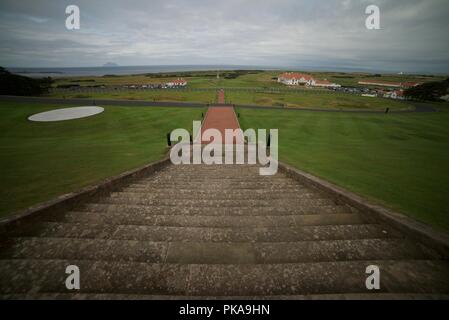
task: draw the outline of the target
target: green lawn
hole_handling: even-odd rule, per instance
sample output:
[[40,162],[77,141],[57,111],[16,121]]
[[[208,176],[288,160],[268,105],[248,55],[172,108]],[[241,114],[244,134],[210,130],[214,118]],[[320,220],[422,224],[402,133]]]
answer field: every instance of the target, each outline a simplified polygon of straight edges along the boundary
[[[449,210],[447,204],[447,191],[449,184],[449,107],[440,107],[441,112],[428,114],[375,114],[331,113],[285,110],[239,109],[242,128],[280,128],[280,159],[286,162],[432,225],[449,231]],[[165,135],[172,129],[180,127],[191,128],[191,120],[200,119],[203,109],[134,107],[107,107],[104,113],[90,118],[54,123],[34,123],[27,121],[27,117],[34,113],[61,107],[52,105],[1,103],[0,108],[0,165],[2,169],[0,184],[0,215],[4,215],[64,193],[76,190],[84,186],[161,158],[166,150]]]
[[61,106],[7,103],[0,103],[0,165],[1,169],[0,190],[0,216],[1,216],[62,194],[73,191],[85,186],[130,169],[161,159],[166,151],[166,133],[176,128],[191,128],[193,120],[200,120],[203,109],[134,107],[105,107],[105,112],[93,117],[82,119],[51,123],[34,123],[27,120],[28,115],[47,110],[61,108]]
[[56,92],[49,95],[50,97],[67,98],[96,99],[113,99],[136,100],[144,100],[162,102],[185,102],[208,103],[214,103],[216,99],[216,91],[201,91],[179,90],[123,90],[121,91],[99,92]]
[[[210,88],[225,87],[229,88],[233,87],[244,88],[270,88],[274,87],[285,88],[283,84],[277,83],[277,76],[284,71],[276,70],[264,71],[260,72],[252,71],[246,74],[242,74],[235,78],[228,77],[234,71],[220,71],[220,78],[216,79],[217,70],[209,71],[194,71],[184,72],[164,73],[164,78],[159,74],[122,75],[108,76],[95,76],[73,77],[56,78],[55,86],[58,85],[77,84],[82,86],[103,85],[138,85],[154,83],[163,83],[181,77],[187,80],[189,88]],[[384,74],[380,77],[367,73],[318,72],[309,72],[298,70],[288,70],[290,71],[301,72],[309,74],[318,79],[327,79],[345,86],[358,86],[359,80],[374,80],[392,82],[406,82],[410,81],[415,82],[438,81],[444,80],[447,77],[441,76],[407,75],[389,74]]]
[[406,102],[389,99],[366,97],[359,95],[311,90],[304,90],[300,92],[256,92],[234,91],[226,91],[226,100],[236,104],[247,105],[274,106],[297,107],[320,109],[335,109],[358,110],[384,110],[388,107],[392,110],[404,110],[414,108]]
[[[365,97],[359,95],[321,91],[308,89],[304,89],[298,92],[270,92],[238,91],[228,89],[226,92],[226,101],[229,103],[245,105],[277,106],[330,109],[363,110],[384,110],[388,107],[392,110],[400,110],[414,108],[406,102],[389,99]],[[174,90],[163,90],[130,90],[103,92],[55,92],[49,95],[52,97],[67,98],[98,99],[113,99],[144,100],[160,102],[187,102],[210,103],[216,102],[216,92],[213,90],[208,91]]]
[[284,110],[257,110],[239,109],[242,128],[278,128],[280,140],[279,158],[288,163],[374,200],[417,219],[449,231],[449,212],[448,199],[449,177],[449,111],[430,114],[397,114],[383,115],[342,113],[303,112]]
[[[220,78],[216,79],[216,70],[209,71],[198,71],[156,74],[89,77],[69,77],[56,79],[53,86],[72,84],[83,86],[110,86],[139,85],[155,83],[164,83],[176,78],[181,77],[188,81],[187,90],[114,90],[108,87],[107,92],[99,92],[60,91],[52,92],[49,96],[56,97],[96,99],[132,99],[167,102],[188,102],[211,103],[215,102],[215,91],[192,91],[189,89],[203,89],[226,88],[226,100],[235,104],[248,104],[264,106],[278,106],[310,108],[372,110],[383,110],[388,107],[393,110],[413,108],[407,103],[388,99],[364,97],[357,95],[310,89],[304,89],[299,92],[269,92],[278,89],[285,89],[289,87],[277,82],[277,77],[283,70],[241,72],[231,71],[220,71]],[[345,86],[358,86],[358,80],[373,80],[395,82],[401,82],[412,81],[421,82],[441,80],[445,77],[437,76],[430,76],[387,74],[375,77],[373,74],[364,73],[311,72],[305,72],[318,79],[326,79]],[[231,90],[231,88],[243,89],[248,88],[263,90],[265,92],[244,92]]]

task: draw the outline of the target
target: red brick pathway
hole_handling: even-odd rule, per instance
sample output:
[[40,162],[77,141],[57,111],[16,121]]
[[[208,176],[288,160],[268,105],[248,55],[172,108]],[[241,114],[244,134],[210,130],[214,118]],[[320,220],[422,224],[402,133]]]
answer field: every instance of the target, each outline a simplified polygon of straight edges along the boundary
[[[222,136],[223,142],[224,144],[225,133],[225,129],[232,129],[234,130],[240,128],[238,120],[233,107],[229,106],[211,106],[208,110],[204,119],[202,127],[203,132],[208,129],[216,129],[220,131]],[[224,104],[224,90],[217,91],[217,98],[218,104]],[[202,139],[201,143],[206,144],[211,142]],[[234,144],[236,143],[234,140]]]
[[222,89],[217,92],[217,103],[220,104],[225,104],[225,97],[224,90]]

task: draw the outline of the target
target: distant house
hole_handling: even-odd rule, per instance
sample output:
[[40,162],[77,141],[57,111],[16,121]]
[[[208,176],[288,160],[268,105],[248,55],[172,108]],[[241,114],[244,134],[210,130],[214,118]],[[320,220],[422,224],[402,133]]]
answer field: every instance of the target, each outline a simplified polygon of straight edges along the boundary
[[167,87],[183,87],[187,85],[187,81],[183,79],[177,79],[172,81],[171,81],[167,83],[166,84]]
[[375,94],[370,94],[366,93],[368,94],[362,94],[361,96],[365,97],[369,97],[374,98],[378,96]]
[[286,72],[278,76],[278,82],[281,83],[288,85],[310,85],[310,83],[314,80],[311,76],[306,74],[289,72]]
[[341,85],[333,83],[327,80],[328,79],[322,80],[315,79],[311,76],[306,74],[298,73],[287,72],[278,76],[278,82],[281,83],[292,86],[295,85],[302,85],[314,87],[331,88],[337,88],[341,87]]
[[337,88],[341,87],[341,85],[334,83],[331,82],[326,79],[324,80],[317,80],[313,79],[310,84],[310,86],[316,87],[333,88]]
[[401,100],[405,99],[404,92],[403,90],[396,90],[391,93],[391,98],[393,99],[397,99]]
[[393,99],[404,100],[405,98],[404,94],[404,90],[400,89],[399,90],[395,90],[387,92],[382,96],[385,98],[389,98]]

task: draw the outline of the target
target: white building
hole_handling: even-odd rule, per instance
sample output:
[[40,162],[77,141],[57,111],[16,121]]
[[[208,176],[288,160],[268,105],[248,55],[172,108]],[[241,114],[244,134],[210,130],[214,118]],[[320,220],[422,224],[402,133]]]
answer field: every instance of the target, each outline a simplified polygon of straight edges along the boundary
[[341,85],[329,82],[328,80],[321,80],[315,79],[311,76],[306,74],[298,73],[287,72],[278,76],[278,82],[281,83],[292,86],[295,85],[302,85],[314,87],[331,88],[336,88],[341,87]]
[[165,84],[168,87],[185,87],[187,85],[187,81],[183,79],[178,79],[174,80]]
[[305,74],[297,73],[287,72],[278,76],[278,82],[281,83],[288,85],[310,85],[313,79],[311,76]]
[[340,85],[335,83],[331,83],[331,82],[325,79],[326,80],[318,80],[312,79],[310,86],[316,87],[331,88],[338,88],[342,86]]

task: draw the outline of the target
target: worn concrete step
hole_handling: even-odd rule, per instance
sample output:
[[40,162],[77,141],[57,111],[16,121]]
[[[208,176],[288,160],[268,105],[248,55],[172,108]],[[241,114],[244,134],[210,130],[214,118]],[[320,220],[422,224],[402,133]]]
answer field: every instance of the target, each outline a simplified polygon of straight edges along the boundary
[[125,204],[91,203],[80,206],[79,211],[98,212],[132,213],[138,215],[143,214],[166,215],[184,215],[188,216],[199,215],[247,216],[264,215],[304,215],[352,213],[357,212],[355,209],[344,205],[326,206],[313,206],[292,208],[272,207],[261,207],[255,208],[250,206],[240,207],[185,207],[163,206],[152,206]]
[[134,293],[171,294],[177,295],[186,293],[186,282],[190,268],[186,265],[177,265],[131,262],[115,262],[66,259],[68,260],[49,260],[15,259],[13,260],[0,260],[0,275],[2,275],[2,283],[0,290],[1,294],[26,293],[61,293],[74,292],[67,290],[65,283],[67,276],[65,272],[67,266],[75,265],[80,268],[81,290],[76,290],[77,293],[89,292],[94,293]]
[[145,180],[141,180],[137,183],[144,184],[158,184],[175,183],[179,185],[204,184],[218,184],[222,183],[227,184],[251,184],[249,183],[257,184],[261,184],[262,186],[276,184],[274,185],[283,184],[291,184],[300,185],[289,179],[283,178],[285,179],[256,179],[243,177],[230,179],[221,179],[219,176],[215,178],[206,178],[202,179],[194,178],[189,178],[181,179],[178,177],[170,177],[158,179]]
[[203,183],[201,182],[214,183],[218,182],[221,180],[231,183],[248,182],[260,183],[264,184],[277,183],[296,183],[299,185],[303,185],[295,180],[290,179],[286,177],[275,177],[271,176],[269,179],[267,176],[254,177],[253,175],[246,176],[242,174],[238,175],[234,177],[225,176],[221,179],[222,175],[202,176],[195,174],[191,176],[176,176],[178,175],[170,176],[162,176],[157,178],[147,179],[143,179],[138,182],[145,183],[171,181],[182,183],[186,183],[190,182]]
[[296,187],[300,186],[293,182],[266,183],[260,184],[252,182],[245,181],[237,182],[224,181],[208,182],[207,183],[199,181],[195,182],[195,181],[192,182],[180,183],[176,181],[170,181],[166,181],[160,182],[136,183],[130,184],[131,187],[151,187],[155,188],[162,187],[169,187],[173,188],[184,187],[198,188],[205,187],[206,189],[211,188],[219,188],[226,189],[231,186],[236,189],[240,188],[247,189],[252,189],[250,188],[259,189],[261,188],[266,189],[276,189],[280,187],[285,188]]
[[201,173],[206,172],[249,172],[258,173],[259,171],[260,165],[256,164],[246,164],[242,165],[238,164],[207,165],[203,164],[198,165],[194,164],[188,165],[176,165],[168,167],[164,170],[159,172],[177,172],[181,173],[192,172],[197,172]]
[[254,186],[246,188],[230,188],[224,189],[220,187],[214,186],[210,187],[206,185],[199,186],[194,188],[190,186],[179,186],[175,188],[167,186],[147,186],[143,185],[139,186],[126,186],[120,190],[132,192],[134,191],[139,192],[172,192],[177,191],[184,192],[213,193],[225,193],[223,192],[234,194],[244,193],[245,194],[256,194],[260,193],[267,194],[271,193],[275,194],[286,193],[304,193],[317,192],[317,191],[300,187],[289,187],[269,188],[265,188],[262,186]]
[[449,280],[447,276],[449,265],[447,261],[431,261],[427,260],[419,261],[385,261],[372,260],[368,261],[311,263],[283,265],[285,264],[245,265],[192,265],[189,281],[189,293],[193,295],[228,295],[243,296],[313,294],[353,293],[364,293],[368,291],[365,285],[367,274],[365,273],[367,265],[378,265],[381,271],[381,289],[377,292],[404,293],[440,293],[447,294],[449,290]]
[[170,243],[166,259],[166,263],[197,264],[247,264],[321,262],[340,261],[375,260],[431,259],[438,256],[435,252],[403,239],[357,239],[351,240],[316,241],[311,242],[305,241],[273,243],[258,242],[254,243],[243,242],[239,243],[222,243],[192,242],[188,243],[176,242]]
[[129,191],[125,189],[119,192],[114,192],[109,195],[112,198],[123,198],[143,200],[148,199],[165,199],[188,200],[265,200],[277,200],[282,199],[286,200],[295,199],[326,199],[324,196],[317,193],[298,193],[294,192],[284,193],[258,192],[258,193],[230,192],[222,193],[224,192],[199,192],[191,190],[186,191],[172,190],[165,192],[158,191],[156,192],[141,191],[131,190]]
[[393,231],[384,228],[378,225],[368,225],[316,226],[288,227],[266,228],[212,228],[172,227],[159,227],[137,226],[126,225],[120,226],[119,225],[112,238],[121,239],[163,241],[182,241],[186,242],[199,241],[222,242],[279,242],[302,241],[333,240],[360,239],[377,238],[398,237],[399,235]]
[[169,244],[168,242],[135,241],[126,240],[68,238],[35,237],[22,237],[18,238],[10,238],[2,244],[2,249],[0,252],[0,259],[56,259],[106,261],[133,261],[138,262],[161,263],[165,261]]
[[90,239],[42,238],[30,237],[32,238],[10,238],[5,245],[4,250],[0,251],[0,259],[64,259],[106,261],[125,261],[155,263],[197,264],[251,264],[317,262],[369,260],[410,260],[429,259],[439,257],[436,253],[430,250],[405,239],[367,239],[307,242],[257,243],[244,242],[228,243],[192,242],[188,243],[178,242],[160,242],[125,240]]
[[150,206],[172,206],[185,208],[188,207],[240,207],[252,207],[254,211],[259,207],[279,207],[296,209],[299,206],[303,207],[316,206],[328,206],[337,205],[332,199],[303,199],[295,197],[291,199],[273,199],[269,200],[255,199],[226,200],[220,199],[176,199],[178,198],[165,199],[151,198],[139,196],[116,196],[114,197],[107,197],[97,200],[97,203],[120,204],[130,204]]
[[272,182],[282,182],[292,180],[286,176],[280,175],[266,176],[256,175],[252,173],[248,174],[236,173],[232,174],[226,173],[194,173],[188,174],[182,173],[178,173],[166,172],[166,173],[151,177],[141,179],[142,182],[155,181],[159,181],[167,179],[178,181],[191,181],[189,180],[198,181],[202,181],[206,180],[211,181],[219,180],[244,181],[252,181],[256,182],[261,181],[269,183]]
[[81,278],[81,289],[75,294],[90,293],[138,294],[161,295],[207,296],[279,296],[317,294],[368,294],[365,284],[366,278],[366,267],[370,265],[378,265],[381,271],[381,289],[376,293],[439,294],[449,294],[449,265],[448,261],[412,260],[399,261],[381,260],[282,264],[240,264],[236,265],[192,264],[159,264],[128,262],[118,262],[63,260],[0,260],[0,274],[4,275],[0,289],[1,294],[69,293],[65,286],[66,276],[65,270],[68,265],[76,265],[80,268]]
[[41,222],[29,227],[11,231],[9,236],[16,237],[49,237],[72,238],[130,240],[153,241],[171,241],[194,242],[202,241],[211,242],[279,242],[306,241],[363,239],[384,238],[401,238],[400,234],[389,228],[375,224],[349,225],[314,226],[282,227],[271,228],[265,227],[218,228],[198,227],[170,227],[139,225],[111,225],[87,223]]
[[71,211],[63,214],[53,214],[43,217],[40,221],[57,222],[101,223],[108,224],[121,224],[159,226],[200,227],[272,227],[295,226],[330,225],[340,225],[361,224],[366,223],[359,214],[307,215],[263,216],[228,216],[206,215],[191,216],[187,215],[165,215],[143,214],[137,215],[133,213],[125,213],[117,212],[113,213],[103,212],[93,212]]

